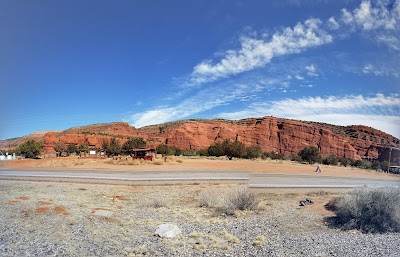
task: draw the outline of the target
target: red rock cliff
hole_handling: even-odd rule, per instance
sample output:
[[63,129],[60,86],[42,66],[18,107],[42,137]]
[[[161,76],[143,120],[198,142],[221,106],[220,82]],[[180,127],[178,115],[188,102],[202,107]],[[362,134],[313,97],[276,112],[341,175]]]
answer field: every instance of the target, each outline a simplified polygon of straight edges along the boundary
[[388,160],[389,156],[392,160],[400,159],[399,139],[378,130],[364,126],[349,126],[345,127],[313,122],[306,122],[270,117],[262,118],[250,118],[237,121],[215,120],[182,121],[144,127],[137,129],[123,122],[119,122],[107,124],[98,124],[73,128],[57,133],[48,133],[43,137],[46,153],[54,153],[54,145],[58,142],[77,145],[85,143],[94,148],[100,148],[103,141],[115,137],[123,144],[130,137],[144,137],[148,142],[148,146],[155,147],[162,143],[182,149],[190,149],[195,150],[204,149],[216,142],[220,142],[226,139],[242,141],[247,146],[253,145],[261,147],[263,151],[272,152],[278,152],[284,155],[297,153],[306,146],[316,146],[324,156],[331,154],[341,157],[356,159],[364,158],[369,159]]

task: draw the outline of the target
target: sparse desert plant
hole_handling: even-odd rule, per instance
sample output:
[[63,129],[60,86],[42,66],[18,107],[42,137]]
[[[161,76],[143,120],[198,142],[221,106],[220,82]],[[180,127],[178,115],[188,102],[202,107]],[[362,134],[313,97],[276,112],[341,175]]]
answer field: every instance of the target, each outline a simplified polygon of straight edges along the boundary
[[177,159],[176,162],[179,163],[183,163],[183,160],[181,159]]
[[264,244],[265,240],[265,236],[263,235],[258,235],[254,241],[253,240],[253,245],[256,246],[260,246]]
[[200,192],[199,199],[199,207],[209,207],[213,208],[218,206],[219,202],[219,198],[213,193],[208,192],[210,191],[205,191],[201,193]]
[[149,205],[150,207],[154,208],[158,208],[165,207],[167,204],[167,202],[165,198],[159,197],[157,198],[151,199]]
[[400,188],[389,188],[367,187],[360,188],[357,188],[341,197],[332,199],[327,205],[327,207],[335,212],[336,216],[329,220],[328,220],[333,226],[345,229],[357,229],[367,233],[400,232]]
[[161,160],[156,160],[152,162],[154,163],[152,164],[157,165],[162,165],[165,163]]
[[249,191],[246,187],[241,187],[237,189],[228,194],[223,200],[221,206],[217,208],[220,212],[226,215],[233,215],[237,209],[238,210],[242,211],[245,210],[255,210],[259,204],[259,200],[257,196],[253,193]]

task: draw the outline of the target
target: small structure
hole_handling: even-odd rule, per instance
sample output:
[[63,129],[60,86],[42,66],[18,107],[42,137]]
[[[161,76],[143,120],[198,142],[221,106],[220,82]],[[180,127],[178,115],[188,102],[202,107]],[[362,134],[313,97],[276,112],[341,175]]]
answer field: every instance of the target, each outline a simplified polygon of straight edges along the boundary
[[142,159],[152,161],[154,157],[155,158],[157,157],[157,153],[155,149],[153,148],[134,148],[132,149],[131,150],[131,155],[133,159]]
[[389,173],[398,174],[400,174],[400,166],[390,166],[388,170]]

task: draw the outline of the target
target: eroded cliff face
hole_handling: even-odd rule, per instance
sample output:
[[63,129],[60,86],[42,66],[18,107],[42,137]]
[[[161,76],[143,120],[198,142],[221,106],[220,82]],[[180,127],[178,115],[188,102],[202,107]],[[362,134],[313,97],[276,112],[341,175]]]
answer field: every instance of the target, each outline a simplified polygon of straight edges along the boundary
[[[181,149],[190,149],[195,150],[204,149],[216,142],[220,142],[226,139],[237,140],[243,143],[247,146],[259,146],[263,151],[272,152],[278,152],[285,155],[290,154],[296,154],[302,149],[307,146],[317,146],[323,155],[335,154],[336,156],[358,159],[357,152],[345,138],[332,132],[331,130],[296,121],[269,117],[254,119],[247,119],[236,122],[214,121],[191,121],[183,122],[177,126],[159,125],[157,130],[152,126],[147,128],[138,129],[141,134],[148,134],[158,138],[164,138],[163,142]],[[163,132],[157,134],[156,130]]]
[[73,128],[58,133],[52,132],[48,133],[43,137],[46,153],[54,153],[54,147],[57,142],[77,145],[85,143],[94,148],[101,148],[103,140],[109,140],[114,136],[122,144],[130,137],[142,137],[148,141],[148,146],[155,147],[162,143],[182,149],[198,150],[207,148],[212,144],[227,139],[240,141],[247,146],[259,146],[263,151],[280,153],[284,155],[296,154],[306,146],[316,146],[324,157],[331,154],[356,160],[361,158],[385,160],[400,158],[399,139],[378,130],[364,126],[349,126],[345,127],[312,122],[306,122],[270,117],[262,118],[250,118],[237,121],[212,120],[183,121],[149,126],[137,129],[122,122],[106,124],[98,124],[81,127]]

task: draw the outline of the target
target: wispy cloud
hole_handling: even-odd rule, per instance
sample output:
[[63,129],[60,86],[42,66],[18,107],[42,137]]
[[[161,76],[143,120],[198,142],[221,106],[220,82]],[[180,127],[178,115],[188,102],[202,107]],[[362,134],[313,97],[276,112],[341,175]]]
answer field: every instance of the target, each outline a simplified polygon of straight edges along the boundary
[[[364,31],[379,30],[376,40],[387,44],[392,48],[397,49],[398,43],[398,37],[389,36],[384,33],[386,31],[398,31],[398,27],[400,19],[400,0],[396,0],[392,8],[389,8],[385,1],[379,1],[373,4],[369,1],[363,1],[358,7],[353,10],[342,9],[341,14],[337,17],[332,17],[324,22],[319,19],[312,18],[305,21],[297,23],[294,27],[287,27],[281,31],[275,33],[268,39],[244,36],[240,38],[241,48],[236,50],[232,49],[225,52],[224,56],[219,60],[205,60],[195,66],[185,85],[188,86],[198,85],[214,81],[261,67],[270,62],[273,57],[298,53],[316,47],[327,44],[332,43],[337,34],[350,29],[353,31],[360,30]],[[310,74],[316,74],[310,71]]]
[[137,127],[141,127],[153,124],[157,124],[186,118],[193,115],[212,109],[216,107],[226,105],[233,101],[243,101],[241,102],[257,99],[257,95],[256,93],[263,89],[259,85],[235,83],[232,84],[228,83],[220,87],[201,91],[189,97],[173,106],[155,108],[155,109],[128,116],[124,120]]
[[298,53],[310,48],[318,46],[332,42],[332,36],[322,29],[320,19],[307,19],[304,23],[299,22],[292,28],[288,27],[281,31],[276,33],[268,40],[246,37],[241,37],[241,48],[238,50],[230,50],[226,51],[226,55],[219,61],[215,63],[213,60],[207,60],[202,62],[195,66],[189,80],[188,85],[197,85],[217,80],[217,79],[224,78],[261,67],[270,62],[273,57],[284,55]]
[[378,94],[374,96],[368,97],[362,95],[338,97],[332,96],[324,98],[320,97],[311,97],[296,99],[287,99],[276,101],[262,102],[258,102],[251,104],[245,109],[240,111],[227,113],[221,113],[216,116],[229,119],[239,119],[247,117],[257,117],[270,115],[279,117],[303,120],[317,121],[340,125],[365,125],[380,129],[395,136],[400,137],[400,95],[394,95],[386,96],[382,94]]
[[312,64],[305,67],[305,68],[307,72],[307,75],[312,77],[316,77],[319,76],[316,71],[316,67]]

